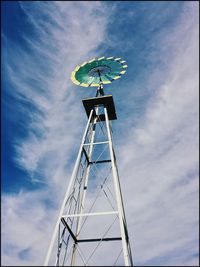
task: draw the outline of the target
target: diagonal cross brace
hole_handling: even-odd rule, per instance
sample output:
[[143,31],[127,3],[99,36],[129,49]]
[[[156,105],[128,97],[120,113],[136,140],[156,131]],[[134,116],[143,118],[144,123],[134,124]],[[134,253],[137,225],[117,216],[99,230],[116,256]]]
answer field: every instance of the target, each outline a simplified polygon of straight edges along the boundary
[[63,217],[62,216],[61,221],[68,230],[73,239],[76,244],[77,242],[77,240],[74,234],[67,223]]
[[62,216],[61,220],[64,225],[68,230],[75,243],[76,244],[80,242],[92,242],[107,241],[118,241],[122,239],[121,237],[117,237],[103,238],[97,238],[85,239],[81,239],[77,240],[76,236],[74,234],[67,223],[63,217]]

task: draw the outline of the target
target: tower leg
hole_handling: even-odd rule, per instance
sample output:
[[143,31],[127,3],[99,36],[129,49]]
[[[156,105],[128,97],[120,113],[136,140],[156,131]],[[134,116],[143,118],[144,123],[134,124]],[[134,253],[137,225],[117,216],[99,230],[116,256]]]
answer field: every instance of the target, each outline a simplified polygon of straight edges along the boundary
[[[87,191],[88,181],[90,170],[91,165],[89,163],[87,166],[86,172],[84,185],[84,189],[82,197],[80,203],[81,203],[80,208],[79,214],[81,215],[82,214],[84,209],[85,203],[86,193]],[[97,117],[95,117],[94,120],[93,124],[92,128],[93,127],[91,135],[90,143],[89,147],[88,156],[89,161],[91,161],[93,149],[93,146],[95,134],[96,125],[97,121]],[[75,266],[75,261],[77,248],[77,244],[74,244],[72,255],[72,257],[71,266]],[[78,238],[81,226],[82,218],[81,216],[78,219],[76,234],[76,238]],[[95,111],[98,113],[98,106]]]
[[117,203],[119,215],[120,231],[121,231],[122,243],[123,251],[125,266],[131,266],[129,265],[133,262],[130,259],[128,245],[128,236],[125,218],[125,216],[122,199],[121,190],[119,182],[118,172],[117,171],[116,162],[115,158],[113,145],[112,140],[110,127],[109,122],[108,115],[106,107],[104,109],[105,115],[107,132],[108,136],[109,146],[110,153],[112,166],[113,178]]
[[80,147],[76,161],[72,174],[68,187],[68,188],[65,195],[60,211],[58,218],[53,234],[50,244],[47,254],[44,264],[44,266],[48,266],[48,265],[55,241],[59,228],[59,226],[63,213],[65,206],[66,203],[69,196],[70,191],[76,174],[81,157],[83,146],[88,129],[92,118],[93,113],[93,109],[91,109],[87,124],[85,129]]

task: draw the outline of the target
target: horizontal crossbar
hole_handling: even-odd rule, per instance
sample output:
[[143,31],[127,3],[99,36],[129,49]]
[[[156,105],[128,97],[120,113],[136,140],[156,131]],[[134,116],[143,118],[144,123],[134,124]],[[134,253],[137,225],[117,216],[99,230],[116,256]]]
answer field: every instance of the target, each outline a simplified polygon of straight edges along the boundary
[[64,218],[69,217],[80,217],[89,216],[104,215],[111,215],[116,214],[119,212],[117,211],[111,211],[109,212],[104,212],[90,213],[73,214],[65,215],[61,216]]
[[78,243],[85,242],[92,242],[107,241],[118,241],[123,239],[121,237],[117,237],[101,238],[96,238],[84,239],[80,239],[78,240],[72,231],[67,223],[63,217],[62,216],[61,221],[68,230],[71,236],[76,244]]
[[91,164],[93,164],[104,163],[111,162],[111,160],[101,160],[97,161],[93,161],[89,163]]
[[86,145],[93,145],[106,144],[110,142],[108,141],[104,141],[100,142],[88,143],[83,144]]
[[83,239],[77,240],[78,244],[80,242],[92,242],[107,241],[118,241],[123,239],[120,237],[114,237],[112,238],[101,238],[87,239]]

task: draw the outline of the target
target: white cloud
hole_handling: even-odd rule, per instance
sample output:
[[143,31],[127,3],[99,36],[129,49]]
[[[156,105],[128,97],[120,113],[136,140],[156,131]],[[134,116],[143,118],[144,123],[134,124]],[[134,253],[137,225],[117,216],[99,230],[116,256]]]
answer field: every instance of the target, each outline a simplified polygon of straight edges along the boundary
[[47,249],[47,244],[46,242],[47,234],[50,234],[50,229],[48,219],[55,215],[52,210],[47,208],[44,203],[44,199],[48,197],[47,193],[43,191],[44,192],[27,193],[23,192],[17,195],[4,195],[2,199],[2,206],[4,211],[2,215],[2,261],[3,265],[27,266],[28,265],[39,265],[43,260],[43,250]]
[[[70,80],[70,73],[75,67],[74,62],[83,62],[86,58],[94,56],[94,49],[96,49],[105,35],[105,27],[107,18],[107,14],[104,5],[98,2],[91,3],[87,2],[74,3],[70,2],[63,3],[55,2],[48,4],[42,2],[32,5],[22,2],[21,6],[28,17],[29,21],[34,25],[39,38],[35,39],[31,39],[31,37],[24,37],[29,46],[28,52],[21,47],[15,49],[15,64],[7,65],[11,80],[15,85],[17,97],[35,106],[40,113],[34,112],[30,113],[29,128],[29,135],[25,141],[19,141],[16,147],[18,153],[17,160],[20,165],[28,170],[33,172],[42,168],[46,173],[45,177],[53,176],[52,173],[63,167],[69,158],[73,147],[73,142],[79,134],[83,126],[80,122],[79,115],[82,105],[77,93]],[[44,162],[49,162],[50,157],[53,159],[52,168],[47,168]],[[17,72],[15,66],[18,61]],[[57,175],[53,181],[57,182]],[[65,147],[68,153],[61,148]],[[34,82],[29,81],[35,78]]]
[[[28,111],[22,104],[20,113],[25,115],[29,111],[28,135],[25,140],[18,140],[15,145],[17,154],[15,159],[21,167],[26,170],[33,182],[40,182],[48,184],[48,191],[22,192],[18,195],[4,195],[2,205],[4,212],[2,230],[3,236],[2,240],[3,246],[2,261],[4,265],[42,265],[51,235],[49,229],[51,229],[58,213],[55,209],[60,202],[67,184],[68,178],[71,174],[71,166],[66,165],[74,155],[79,144],[80,137],[86,118],[80,121],[80,112],[82,108],[80,93],[70,80],[70,75],[75,65],[91,57],[100,56],[94,52],[105,36],[108,13],[103,3],[99,2],[62,2],[57,1],[49,3],[43,2],[31,3],[20,2],[20,6],[27,16],[28,22],[34,27],[36,36],[22,36],[29,49],[15,46],[15,50],[9,42],[7,48],[12,55],[7,62],[7,72],[10,80],[16,89],[12,94],[19,100],[29,105]],[[52,208],[44,205],[45,201],[52,204]],[[31,113],[30,105],[37,107]],[[90,94],[95,92],[91,89]]]
[[[163,58],[167,63],[168,70],[162,74],[163,81],[160,87],[156,87],[157,79],[156,74],[150,81],[157,89],[140,121],[130,130],[130,134],[126,137],[126,141],[118,150],[118,155],[126,209],[128,213],[129,231],[134,254],[134,262],[139,265],[163,264],[168,266],[176,264],[181,265],[198,264],[197,248],[198,224],[198,149],[199,145],[198,140],[199,133],[198,126],[199,106],[198,97],[198,15],[194,13],[194,9],[187,9],[191,5],[186,5],[187,13],[183,13],[179,24],[172,33],[162,38],[160,42],[168,47],[167,54],[163,54]],[[173,58],[169,55],[173,48]],[[196,253],[193,259],[189,257]]]

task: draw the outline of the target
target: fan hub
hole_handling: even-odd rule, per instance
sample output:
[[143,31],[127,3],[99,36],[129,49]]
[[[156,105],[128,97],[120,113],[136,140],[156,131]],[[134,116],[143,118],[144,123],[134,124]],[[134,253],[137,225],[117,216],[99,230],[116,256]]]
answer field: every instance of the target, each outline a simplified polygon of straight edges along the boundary
[[111,72],[111,68],[108,66],[104,65],[100,65],[100,66],[95,67],[91,69],[88,73],[89,76],[92,77],[97,77],[108,74]]

